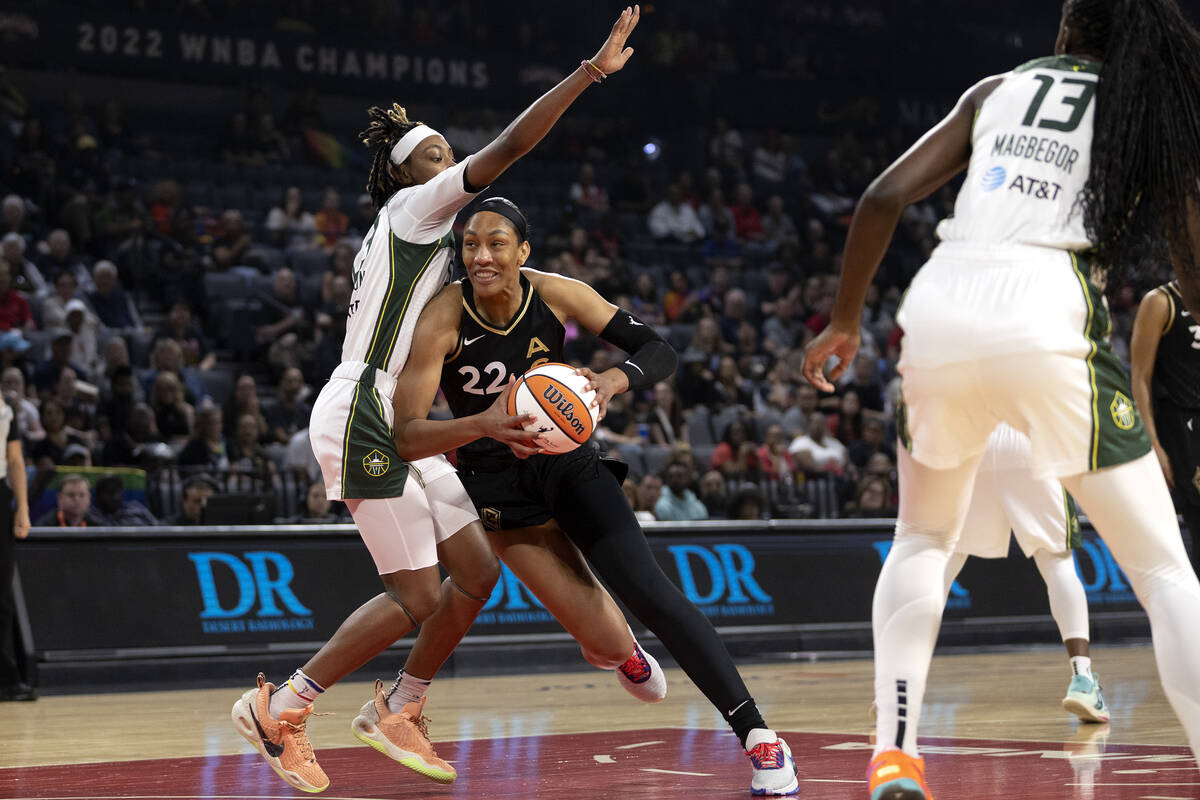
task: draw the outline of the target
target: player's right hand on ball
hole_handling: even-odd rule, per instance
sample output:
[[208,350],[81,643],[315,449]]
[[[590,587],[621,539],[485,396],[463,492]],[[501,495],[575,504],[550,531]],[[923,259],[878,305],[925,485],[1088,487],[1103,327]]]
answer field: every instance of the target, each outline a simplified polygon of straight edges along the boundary
[[508,385],[489,408],[479,416],[483,427],[483,436],[495,439],[507,445],[517,457],[522,459],[541,452],[536,442],[540,434],[536,431],[525,430],[524,427],[536,419],[532,414],[514,415],[507,414],[507,403],[514,383],[511,379]]

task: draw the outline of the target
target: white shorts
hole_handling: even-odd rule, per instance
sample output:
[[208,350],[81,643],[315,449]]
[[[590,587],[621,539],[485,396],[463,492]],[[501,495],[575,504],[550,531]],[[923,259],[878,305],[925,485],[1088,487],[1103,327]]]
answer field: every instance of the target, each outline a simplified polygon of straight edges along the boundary
[[392,396],[396,379],[361,362],[345,362],[336,369],[314,404],[309,431],[313,451],[321,468],[329,499],[345,501],[380,574],[431,566],[437,563],[437,544],[479,518],[452,464],[442,455],[407,463],[398,457],[392,437]]
[[980,246],[949,242],[939,246],[907,292],[897,319],[905,332],[899,369],[903,377],[900,433],[904,445],[918,462],[935,469],[948,469],[984,452],[993,429],[1003,420],[1032,440],[1032,466],[1035,479],[1066,477],[1131,461],[1149,452],[1149,441],[1133,403],[1128,378],[1108,343],[1109,318],[1102,294],[1087,279],[1088,266],[1068,251],[1016,245]]
[[1026,557],[1031,557],[1040,549],[1052,554],[1062,553],[1078,543],[1079,530],[1073,502],[1056,480],[1034,480],[1031,470],[1031,447],[1027,437],[1005,424],[1000,424],[992,434],[976,475],[971,502],[955,552],[961,554],[986,558],[1003,558],[1008,554],[1010,529]]

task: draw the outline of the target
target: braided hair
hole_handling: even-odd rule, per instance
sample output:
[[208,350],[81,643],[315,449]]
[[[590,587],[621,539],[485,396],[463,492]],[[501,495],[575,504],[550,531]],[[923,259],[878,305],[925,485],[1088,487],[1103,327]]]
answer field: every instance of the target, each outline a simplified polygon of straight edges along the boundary
[[391,150],[402,136],[422,123],[408,120],[406,109],[394,102],[391,108],[386,110],[378,106],[372,106],[367,113],[370,119],[368,127],[358,135],[365,146],[375,148],[375,153],[368,178],[366,188],[377,208],[381,208],[392,194],[405,186],[394,178],[390,169]]
[[[1200,203],[1200,36],[1184,16],[1175,0],[1064,0],[1064,23],[1079,35],[1072,48],[1103,60],[1097,93],[1090,171],[1082,198],[1084,227],[1096,247],[1099,262],[1121,272],[1145,259],[1167,260],[1169,242],[1186,242],[1189,204]],[[1174,254],[1187,262],[1174,264],[1176,269],[1193,275],[1198,268],[1189,246]]]

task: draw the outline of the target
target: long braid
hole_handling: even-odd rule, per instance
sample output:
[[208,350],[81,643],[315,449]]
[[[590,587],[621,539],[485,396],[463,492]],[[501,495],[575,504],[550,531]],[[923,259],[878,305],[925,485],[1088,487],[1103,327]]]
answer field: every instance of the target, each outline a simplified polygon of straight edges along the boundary
[[[1090,171],[1083,199],[1085,229],[1097,246],[1099,261],[1121,272],[1147,258],[1168,259],[1168,241],[1186,241],[1188,204],[1200,202],[1200,37],[1173,0],[1066,0],[1065,23],[1080,34],[1079,50],[1103,59],[1098,88]],[[1194,274],[1198,266],[1189,246],[1174,253],[1187,263],[1175,263],[1176,268]]]
[[365,146],[376,149],[367,183],[366,188],[377,208],[381,208],[392,194],[403,186],[393,177],[389,168],[391,151],[397,141],[406,133],[422,123],[408,120],[406,109],[395,102],[389,110],[374,106],[367,110],[370,121],[367,128],[358,135]]

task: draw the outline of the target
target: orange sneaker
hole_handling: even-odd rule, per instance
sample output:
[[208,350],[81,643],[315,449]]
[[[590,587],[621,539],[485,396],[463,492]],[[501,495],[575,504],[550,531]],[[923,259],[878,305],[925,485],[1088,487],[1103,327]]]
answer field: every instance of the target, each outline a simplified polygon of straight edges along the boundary
[[269,711],[270,696],[275,687],[260,673],[257,677],[257,687],[248,691],[233,705],[231,716],[237,731],[253,745],[277,774],[295,788],[312,793],[323,792],[329,785],[329,779],[317,762],[305,730],[308,717],[314,712],[311,704],[303,709],[293,709],[282,712],[278,719],[272,717]]
[[428,719],[421,714],[426,698],[416,703],[406,704],[401,712],[393,713],[388,708],[382,682],[377,679],[375,685],[375,697],[364,705],[352,724],[353,734],[360,740],[406,767],[438,783],[452,783],[457,777],[456,771],[450,764],[438,757],[428,737]]
[[868,768],[868,790],[870,794],[870,800],[933,800],[933,796],[926,785],[924,777],[924,761],[920,758],[915,758],[898,749],[889,749],[878,754],[872,759]]

